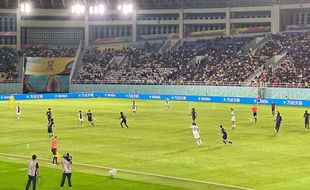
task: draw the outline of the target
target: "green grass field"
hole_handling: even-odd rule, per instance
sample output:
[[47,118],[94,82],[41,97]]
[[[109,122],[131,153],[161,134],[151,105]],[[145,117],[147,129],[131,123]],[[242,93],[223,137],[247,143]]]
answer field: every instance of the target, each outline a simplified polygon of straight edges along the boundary
[[[55,166],[51,165],[50,141],[47,135],[47,125],[45,113],[48,107],[52,107],[52,111],[56,126],[54,132],[58,137],[58,148],[61,153],[70,152],[73,156],[73,189],[87,190],[104,189],[141,189],[160,190],[191,189],[226,190],[247,188],[267,190],[276,189],[309,189],[310,183],[310,150],[310,133],[304,130],[303,121],[303,114],[306,108],[288,107],[276,107],[282,114],[283,122],[279,135],[274,135],[274,119],[271,114],[270,106],[259,106],[258,111],[258,124],[253,123],[251,111],[252,105],[183,102],[171,102],[170,110],[164,111],[164,101],[147,101],[137,100],[138,112],[136,117],[131,116],[131,100],[119,99],[71,99],[67,100],[46,100],[20,101],[22,109],[22,118],[17,120],[15,114],[15,108],[10,108],[8,102],[0,102],[1,117],[0,128],[0,189],[14,190],[25,188],[27,177],[27,162],[33,153],[38,155],[43,184],[38,186],[39,190],[58,189],[61,176],[61,165]],[[204,147],[199,148],[188,128],[191,123],[190,110],[192,106],[196,108],[198,115],[197,124],[201,130]],[[83,128],[80,127],[77,115],[78,110],[86,111],[92,109],[95,119],[95,127],[91,128],[88,124]],[[226,128],[234,145],[224,145],[219,134],[219,127],[220,123]],[[121,110],[126,114],[130,129],[120,128],[118,117]],[[236,111],[237,129],[232,130],[230,126],[230,110],[231,106]],[[109,179],[107,168],[116,168],[120,170],[115,179]]]

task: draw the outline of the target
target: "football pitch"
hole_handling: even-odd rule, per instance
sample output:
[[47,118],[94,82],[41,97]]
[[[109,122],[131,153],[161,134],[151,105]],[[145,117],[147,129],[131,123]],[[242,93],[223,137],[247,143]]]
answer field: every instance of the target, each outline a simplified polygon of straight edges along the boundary
[[[47,108],[51,106],[55,125],[54,134],[58,136],[58,150],[63,154],[69,151],[73,157],[73,189],[80,190],[114,189],[165,190],[206,189],[210,190],[259,189],[265,190],[282,189],[309,189],[310,183],[310,132],[304,130],[303,112],[308,108],[300,107],[276,107],[282,114],[283,121],[279,134],[274,135],[274,119],[271,114],[271,106],[258,106],[258,123],[254,123],[251,111],[252,105],[171,101],[169,110],[165,111],[165,101],[137,100],[137,115],[133,118],[131,110],[132,100],[126,99],[65,99],[63,100],[46,100],[18,101],[21,106],[21,119],[16,119],[15,108],[10,107],[9,102],[0,102],[0,189],[15,190],[25,188],[27,177],[27,162],[33,153],[39,157],[40,171],[43,181],[41,185],[36,185],[38,190],[58,189],[61,177],[61,165],[51,165],[52,155],[50,148],[50,141],[47,134],[47,120],[45,115]],[[197,120],[204,146],[199,148],[191,132],[188,128],[191,124],[190,110],[195,107],[198,115]],[[80,109],[85,113],[89,109],[94,113],[95,127],[91,127],[84,118],[84,128],[80,126],[77,113]],[[223,125],[234,145],[224,145],[221,139],[219,125]],[[118,118],[121,111],[126,113],[129,129],[120,127]],[[236,119],[236,129],[232,131],[230,121],[230,107],[234,108]],[[108,168],[117,168],[118,172],[115,178],[111,179],[108,174]]]

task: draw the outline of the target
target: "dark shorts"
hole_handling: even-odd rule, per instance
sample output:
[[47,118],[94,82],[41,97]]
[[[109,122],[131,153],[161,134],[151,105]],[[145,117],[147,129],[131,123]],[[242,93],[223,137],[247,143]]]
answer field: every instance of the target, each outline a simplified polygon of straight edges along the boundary
[[257,116],[257,112],[254,112],[253,115],[255,118]]
[[192,117],[192,120],[196,120],[196,117]]
[[93,119],[92,118],[88,118],[88,122],[93,122]]
[[125,120],[120,121],[123,123],[124,123],[128,122]]
[[305,120],[305,124],[309,124],[309,120]]
[[48,131],[47,129],[48,133],[53,133],[52,128],[48,127]]
[[227,140],[227,134],[225,134],[222,136],[223,140]]
[[51,150],[54,156],[57,155],[57,148],[52,148]]

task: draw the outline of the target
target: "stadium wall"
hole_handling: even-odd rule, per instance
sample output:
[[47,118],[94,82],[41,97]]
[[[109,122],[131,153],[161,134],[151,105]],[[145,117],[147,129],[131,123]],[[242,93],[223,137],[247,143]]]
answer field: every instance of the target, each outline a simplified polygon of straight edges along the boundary
[[19,94],[23,93],[23,84],[21,83],[0,83],[0,93],[3,94]]
[[[211,96],[244,97],[257,97],[260,88],[254,87],[238,87],[216,86],[200,86],[178,85],[111,85],[89,84],[85,85],[81,84],[74,84],[70,86],[70,92],[100,92],[123,93],[135,93],[158,94],[164,94],[185,95],[204,96],[206,95]],[[285,99],[310,100],[310,89],[304,88],[265,88],[263,97],[268,98],[281,99]]]
[[265,90],[264,97],[270,98],[287,99],[295,99],[306,100],[310,100],[310,89],[306,88],[266,88]]
[[[183,85],[185,86],[177,85],[111,85],[81,84],[71,84],[70,87],[70,92],[96,92],[119,93],[127,93],[160,94],[180,95],[195,96],[210,96],[233,97],[250,97],[254,98],[257,96],[259,89],[255,87],[234,87],[212,86],[191,86]],[[310,100],[310,89],[304,88],[265,88],[263,93],[265,98],[280,99],[308,100]],[[9,83],[11,84],[0,83],[0,94],[23,94],[23,87],[22,83]]]
[[[229,103],[254,104],[258,103],[257,102],[256,98],[242,97],[234,97],[212,96],[208,96],[204,95],[200,96],[187,95],[155,94],[149,94],[127,93],[119,93],[97,92],[83,92],[79,93],[56,93],[34,94],[15,94],[14,96],[16,100],[23,100],[46,99],[61,99],[84,98],[122,98],[131,99],[154,100],[164,100],[168,97],[171,101],[185,101],[206,102]],[[277,105],[296,106],[310,106],[310,100],[302,100],[282,99],[278,99],[262,98],[261,104],[270,104],[274,101]],[[10,96],[9,94],[3,95],[5,94],[0,94],[0,100],[9,100]]]
[[258,88],[250,87],[233,87],[211,86],[198,86],[176,85],[103,85],[89,84],[85,85],[81,84],[74,84],[70,86],[70,92],[100,92],[123,93],[135,93],[158,94],[168,94],[181,95],[185,95],[206,96],[204,95],[213,96],[221,96],[242,97],[256,97],[258,93]]

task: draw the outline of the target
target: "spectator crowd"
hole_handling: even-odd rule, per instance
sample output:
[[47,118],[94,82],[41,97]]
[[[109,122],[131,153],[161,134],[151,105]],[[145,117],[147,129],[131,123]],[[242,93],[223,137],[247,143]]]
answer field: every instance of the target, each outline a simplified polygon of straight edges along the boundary
[[273,86],[275,87],[284,85],[288,87],[304,87],[308,88],[308,83],[310,79],[310,57],[309,59],[310,51],[310,32],[304,33],[282,33],[274,35],[269,35],[269,40],[282,46],[283,51],[285,51],[286,55],[282,61],[277,65],[271,65],[265,69],[260,75],[255,78],[255,82],[259,81],[261,83],[266,86]]
[[20,54],[14,50],[9,48],[0,48],[0,83],[15,82],[18,78],[18,66],[20,62],[20,58],[21,58]]
[[[201,84],[215,85],[232,83],[239,84],[246,82],[252,78],[251,85],[256,86],[260,84],[271,86],[279,86],[287,83],[301,87],[308,87],[308,82],[310,78],[309,56],[310,36],[309,32],[303,33],[283,33],[266,36],[266,41],[258,48],[254,51],[246,51],[245,46],[254,38],[246,37],[240,38],[222,37],[205,40],[201,39],[196,41],[185,42],[180,47],[165,53],[158,53],[160,48],[157,43],[155,50],[155,45],[148,44],[143,48],[138,48],[126,47],[118,49],[109,48],[105,49],[101,49],[97,47],[92,47],[81,52],[81,63],[77,70],[77,74],[74,78],[74,83],[115,83],[138,84],[184,84],[195,81]],[[58,48],[54,49],[41,47],[34,47],[17,51],[7,48],[0,48],[0,82],[7,82],[15,80],[19,78],[19,73],[22,69],[20,60],[23,56],[32,57],[74,57],[76,53],[76,48]],[[281,54],[285,55],[279,64],[270,64],[269,59],[275,55]]]

